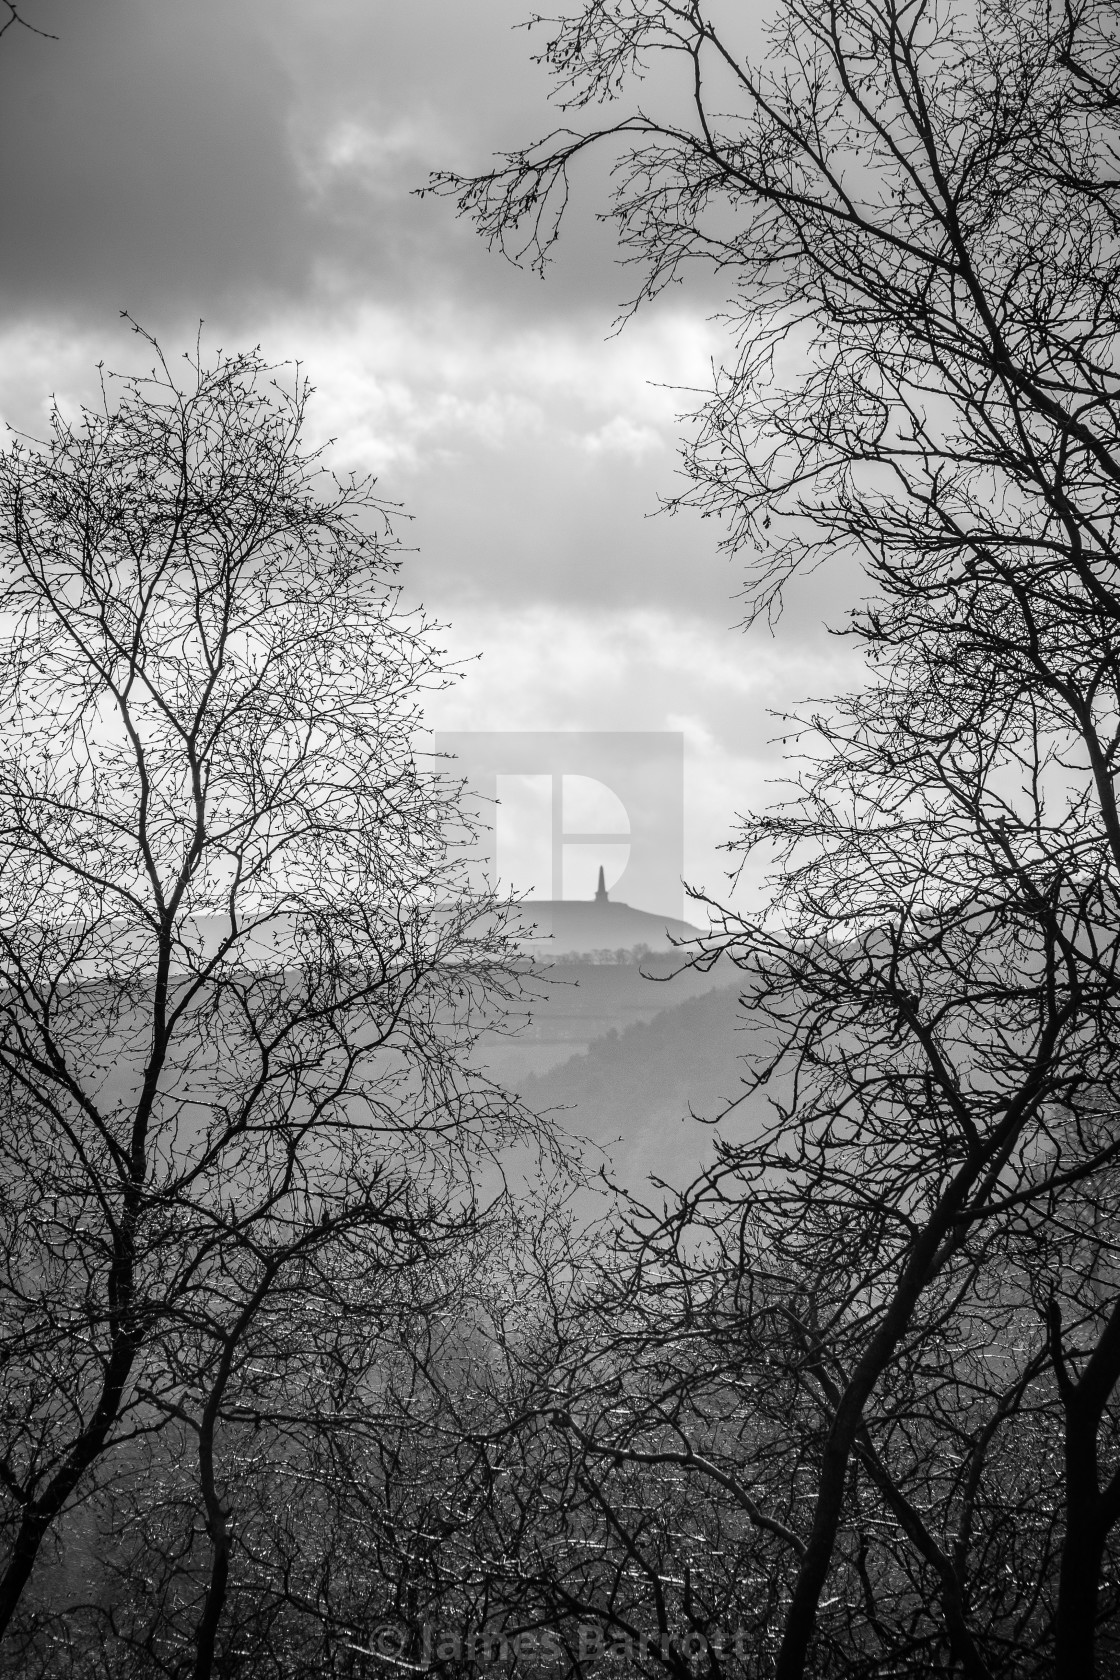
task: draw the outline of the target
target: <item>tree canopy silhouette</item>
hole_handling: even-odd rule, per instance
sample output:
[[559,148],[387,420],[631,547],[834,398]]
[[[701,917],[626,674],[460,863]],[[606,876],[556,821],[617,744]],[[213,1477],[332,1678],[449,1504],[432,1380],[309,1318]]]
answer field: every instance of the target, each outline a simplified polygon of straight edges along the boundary
[[193,1440],[212,1569],[199,1611],[195,1674],[209,1674],[236,1533],[220,1463],[265,1337],[274,1381],[312,1359],[296,1301],[319,1323],[357,1275],[384,1304],[394,1276],[409,1299],[501,1201],[500,1150],[536,1130],[468,1061],[475,1029],[515,987],[500,906],[467,890],[457,784],[418,762],[413,743],[424,693],[451,680],[424,616],[401,607],[390,513],[366,480],[334,478],[302,440],[309,387],[298,371],[269,369],[256,353],[187,358],[181,380],[157,350],[148,378],[103,379],[103,405],[71,422],[56,410],[45,442],[17,438],[0,457],[0,869],[5,887],[0,927],[0,1308],[4,1434],[0,1471],[9,1552],[0,1584],[0,1620],[8,1625],[52,1529],[99,1485],[100,1467],[173,1421]]
[[[774,861],[769,914],[726,918],[720,941],[743,965],[758,1045],[752,1076],[775,1096],[775,1127],[757,1145],[733,1148],[669,1219],[648,1224],[635,1278],[691,1321],[704,1288],[757,1383],[749,1402],[785,1425],[737,1441],[791,1541],[757,1540],[771,1611],[756,1637],[759,1673],[871,1672],[1094,1673],[1095,1639],[1112,1648],[1120,1302],[1113,1265],[1120,764],[1120,360],[1120,44],[1112,5],[900,0],[782,0],[765,31],[743,11],[695,0],[592,0],[540,25],[565,124],[479,176],[441,174],[430,182],[516,260],[546,265],[585,154],[607,150],[614,170],[609,205],[641,307],[699,262],[725,281],[732,349],[684,449],[688,487],[668,504],[717,516],[746,573],[747,618],[777,612],[790,578],[845,553],[859,558],[867,586],[846,627],[867,652],[867,687],[787,721],[799,762],[789,804],[746,822],[738,843]],[[661,1451],[645,1400],[631,1414],[655,1437],[620,1439],[622,1411],[579,1426],[607,1463]]]

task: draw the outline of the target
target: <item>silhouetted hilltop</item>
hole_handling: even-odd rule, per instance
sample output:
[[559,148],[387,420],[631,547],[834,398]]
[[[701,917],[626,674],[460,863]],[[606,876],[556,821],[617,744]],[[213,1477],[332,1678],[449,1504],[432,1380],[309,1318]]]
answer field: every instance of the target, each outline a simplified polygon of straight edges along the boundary
[[643,911],[620,901],[612,902],[605,885],[604,872],[600,866],[597,890],[592,900],[525,900],[518,911],[525,946],[555,955],[640,947],[648,951],[667,951],[675,944],[696,938],[702,930],[677,918]]

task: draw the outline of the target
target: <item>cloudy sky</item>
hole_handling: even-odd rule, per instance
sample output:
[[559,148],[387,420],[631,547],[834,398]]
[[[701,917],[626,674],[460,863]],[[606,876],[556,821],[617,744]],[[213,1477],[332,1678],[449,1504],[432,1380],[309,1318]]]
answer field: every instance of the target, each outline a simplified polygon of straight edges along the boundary
[[629,288],[607,232],[593,220],[603,186],[589,175],[557,262],[543,281],[489,253],[446,202],[412,196],[433,167],[484,168],[494,150],[524,142],[550,125],[546,80],[517,24],[531,8],[519,0],[170,0],[29,0],[26,14],[58,40],[8,33],[0,43],[0,417],[35,430],[52,390],[67,404],[90,392],[95,363],[134,367],[138,350],[118,319],[126,308],[170,348],[186,347],[202,317],[207,343],[301,359],[317,388],[316,429],[337,438],[337,462],[377,471],[380,491],[411,514],[406,587],[449,627],[452,652],[483,655],[429,720],[439,729],[676,729],[686,736],[686,875],[718,892],[728,864],[718,849],[741,809],[770,800],[779,766],[768,709],[841,685],[849,655],[823,632],[820,585],[796,592],[776,635],[736,632],[735,566],[716,553],[717,531],[696,519],[653,516],[659,493],[674,489],[680,420],[726,345],[713,291],[679,288],[613,338],[612,321]]

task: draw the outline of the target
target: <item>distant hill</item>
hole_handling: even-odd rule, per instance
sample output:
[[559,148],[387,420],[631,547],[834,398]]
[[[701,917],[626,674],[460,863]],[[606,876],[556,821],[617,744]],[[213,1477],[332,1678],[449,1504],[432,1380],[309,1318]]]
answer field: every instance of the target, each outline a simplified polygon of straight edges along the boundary
[[[652,1174],[682,1186],[693,1177],[711,1152],[711,1129],[691,1115],[713,1120],[744,1092],[739,1058],[746,1049],[736,986],[722,986],[595,1039],[584,1054],[572,1056],[542,1074],[525,1074],[516,1082],[519,1093],[535,1110],[569,1109],[561,1118],[567,1127],[610,1147],[617,1175],[635,1191]],[[734,1135],[740,1135],[770,1109],[753,1095],[725,1123]]]
[[525,945],[546,959],[566,954],[617,951],[641,946],[644,950],[662,952],[671,949],[674,942],[688,941],[700,937],[701,929],[683,920],[638,909],[620,901],[611,901],[604,888],[591,900],[526,900],[520,905],[517,918]]
[[679,952],[653,952],[641,945],[635,949],[603,949],[572,953],[533,954],[537,977],[526,1000],[530,1019],[514,1010],[505,1031],[484,1034],[478,1055],[498,1080],[517,1090],[529,1075],[541,1075],[614,1030],[621,1031],[636,1021],[647,1021],[684,1000],[726,985],[733,970],[729,963],[719,963],[705,970],[687,965]]

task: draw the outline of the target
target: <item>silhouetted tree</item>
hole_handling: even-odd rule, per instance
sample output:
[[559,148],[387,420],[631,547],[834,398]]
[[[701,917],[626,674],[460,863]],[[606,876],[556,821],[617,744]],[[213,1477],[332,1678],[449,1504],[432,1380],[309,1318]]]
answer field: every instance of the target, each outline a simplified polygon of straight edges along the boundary
[[[675,502],[727,520],[727,547],[748,558],[748,614],[776,609],[788,578],[841,552],[860,557],[869,589],[849,626],[869,655],[868,688],[804,721],[802,783],[789,808],[747,825],[743,845],[780,855],[769,917],[727,921],[723,940],[749,970],[750,1007],[772,1050],[755,1075],[777,1095],[774,1133],[736,1148],[650,1243],[680,1242],[691,1266],[712,1240],[749,1302],[744,1331],[809,1411],[789,1413],[799,1470],[774,1672],[789,1680],[843,1648],[857,1666],[877,1640],[887,1667],[898,1659],[906,1616],[936,1630],[938,1664],[976,1675],[1046,1662],[1064,1677],[1094,1673],[1094,1644],[1112,1606],[1109,1549],[1120,1507],[1115,1446],[1120,1314],[1111,1254],[1116,1096],[1120,720],[1120,387],[1118,383],[1120,42],[1111,5],[784,0],[758,54],[753,19],[693,0],[595,0],[551,21],[546,53],[563,107],[582,116],[483,176],[433,179],[511,253],[543,264],[559,230],[574,166],[589,148],[614,155],[613,217],[644,301],[701,261],[729,279],[735,344],[685,454],[692,486]],[[859,1514],[868,1499],[919,1573],[893,1632],[867,1570],[876,1535]],[[866,1603],[863,1627],[839,1631],[831,1580],[842,1604]],[[1015,1468],[1038,1521],[1015,1525]]]
[[501,1149],[537,1130],[468,1060],[476,1026],[517,989],[500,908],[466,891],[456,784],[419,766],[412,747],[423,693],[450,680],[422,616],[401,609],[387,512],[366,481],[334,479],[300,441],[309,387],[270,371],[255,354],[190,359],[181,384],[157,349],[154,374],[126,380],[74,424],[56,411],[45,443],[18,439],[0,458],[0,736],[0,1100],[0,1322],[3,1502],[9,1552],[0,1584],[0,1628],[8,1626],[51,1532],[103,1479],[113,1455],[135,1475],[145,1442],[174,1427],[194,1453],[210,1557],[193,1671],[209,1675],[228,1580],[236,1514],[225,1495],[222,1455],[254,1355],[275,1358],[290,1314],[288,1370],[309,1345],[298,1309],[327,1311],[312,1282],[372,1270],[381,1300],[477,1232],[485,1203],[501,1201]]
[[16,0],[0,0],[0,38],[11,29],[27,29],[36,34],[43,35],[48,34],[32,23],[24,15]]

